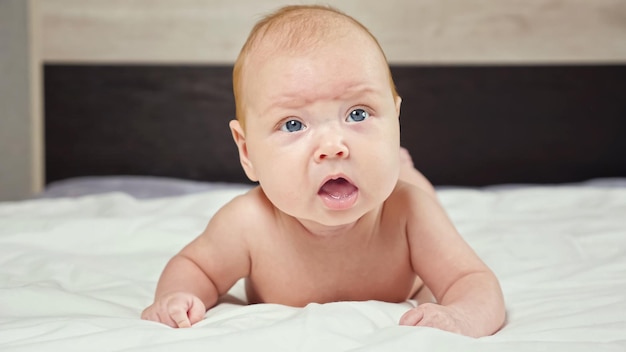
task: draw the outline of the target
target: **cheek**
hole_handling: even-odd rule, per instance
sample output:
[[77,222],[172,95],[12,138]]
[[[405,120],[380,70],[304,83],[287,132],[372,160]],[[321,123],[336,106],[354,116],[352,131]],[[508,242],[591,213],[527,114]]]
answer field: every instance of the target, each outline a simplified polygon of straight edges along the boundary
[[400,173],[400,147],[399,138],[390,133],[371,140],[378,140],[378,144],[370,142],[363,145],[363,149],[362,160],[368,160],[361,164],[368,169],[361,170],[361,174],[367,175],[364,180],[368,185],[368,187],[378,193],[385,194],[390,193],[396,184]]
[[376,159],[372,161],[374,165],[377,165],[377,168],[373,168],[378,178],[378,182],[381,182],[395,185],[399,176],[400,172],[400,152],[399,148],[388,147],[386,152],[378,154]]
[[266,196],[273,205],[285,213],[295,217],[302,217],[303,215],[302,209],[306,201],[305,202],[306,187],[298,184],[300,178],[292,172],[288,172],[286,171],[271,177],[262,179],[260,183]]
[[255,166],[255,170],[260,184],[263,188],[266,195],[272,203],[283,211],[297,202],[303,191],[307,185],[303,184],[307,179],[305,174],[306,166],[302,164],[304,158],[300,156],[292,150],[289,152],[281,152],[280,148],[264,146],[251,153],[251,160]]
[[370,162],[373,162],[379,164],[381,170],[385,167],[393,167],[390,171],[399,166],[400,154],[400,143],[399,126],[391,123],[386,123],[375,131],[376,132],[370,134],[365,138],[359,138],[358,141],[357,152],[360,152],[364,158],[368,158]]
[[270,181],[275,178],[287,177],[295,172],[295,165],[294,164],[298,162],[298,158],[294,155],[293,150],[287,150],[269,142],[268,141],[252,144],[249,151],[250,159],[254,166],[259,178],[268,181]]

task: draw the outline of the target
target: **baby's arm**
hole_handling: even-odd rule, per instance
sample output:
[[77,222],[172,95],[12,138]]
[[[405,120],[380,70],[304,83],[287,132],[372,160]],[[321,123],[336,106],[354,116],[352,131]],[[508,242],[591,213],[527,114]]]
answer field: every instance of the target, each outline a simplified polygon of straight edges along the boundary
[[422,192],[416,191],[414,215],[409,221],[408,226],[412,265],[425,284],[433,293],[438,303],[424,303],[406,313],[401,319],[400,324],[407,325],[429,326],[470,336],[478,337],[493,334],[504,324],[505,310],[503,295],[497,279],[493,273],[480,259],[458,233],[438,203]]
[[233,217],[236,213],[232,202],[223,208],[212,218],[204,232],[170,260],[162,273],[157,286],[154,303],[145,309],[141,315],[142,319],[157,321],[173,327],[189,327],[203,318],[207,309],[215,305],[220,295],[224,294],[239,278],[247,276],[249,265],[249,260],[246,241],[240,239],[241,233],[237,228],[242,222]]
[[169,261],[161,275],[156,290],[154,303],[143,311],[142,319],[157,321],[173,327],[189,327],[203,318],[207,308],[216,304],[219,295],[217,288],[210,278],[200,267],[193,258],[188,256],[183,250]]

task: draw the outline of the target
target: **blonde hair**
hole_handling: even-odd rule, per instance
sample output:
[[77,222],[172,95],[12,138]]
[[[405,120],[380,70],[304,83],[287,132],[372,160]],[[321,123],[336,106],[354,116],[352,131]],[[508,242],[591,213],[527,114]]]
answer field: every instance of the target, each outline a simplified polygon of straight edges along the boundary
[[[335,35],[336,26],[347,21],[362,29],[375,43],[386,60],[383,50],[377,40],[365,26],[350,16],[330,6],[312,5],[297,5],[284,7],[260,20],[252,29],[235,62],[233,72],[233,87],[236,109],[236,118],[245,130],[245,123],[243,91],[243,80],[245,64],[253,51],[261,45],[264,38],[273,34],[281,34],[272,36],[272,43],[274,47],[283,49],[298,50],[311,46],[312,41],[321,41],[331,35]],[[398,96],[388,64],[387,66],[389,81],[394,99]]]

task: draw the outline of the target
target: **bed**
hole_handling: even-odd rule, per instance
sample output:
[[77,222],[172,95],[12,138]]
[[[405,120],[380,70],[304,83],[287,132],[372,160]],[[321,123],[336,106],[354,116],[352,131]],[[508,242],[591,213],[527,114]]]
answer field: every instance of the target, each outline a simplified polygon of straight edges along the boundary
[[439,198],[463,236],[500,278],[507,307],[507,324],[493,336],[475,339],[427,328],[398,327],[399,317],[413,305],[412,301],[396,304],[373,301],[312,304],[299,308],[270,304],[246,305],[241,281],[191,329],[174,329],[138,318],[142,309],[151,302],[158,277],[168,259],[198,234],[221,205],[252,186],[241,171],[226,123],[234,115],[229,66],[89,65],[49,64],[45,65],[46,164],[46,190],[32,199],[0,203],[0,351],[205,351],[258,350],[285,351],[391,351],[414,350],[485,351],[626,351],[626,84],[626,65],[462,66],[392,66],[403,102],[401,122],[402,144],[410,150],[419,169],[436,185]]

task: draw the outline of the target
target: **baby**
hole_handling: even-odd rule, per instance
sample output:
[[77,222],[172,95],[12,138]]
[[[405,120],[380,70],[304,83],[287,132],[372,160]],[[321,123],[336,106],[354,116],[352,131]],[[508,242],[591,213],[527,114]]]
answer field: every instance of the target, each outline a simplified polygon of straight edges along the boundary
[[331,8],[318,6],[293,6],[284,8],[260,21],[253,29],[235,64],[233,77],[237,119],[229,123],[245,174],[259,185],[228,203],[213,216],[204,232],[169,261],[158,283],[154,303],[144,310],[142,318],[161,322],[173,327],[188,327],[201,320],[206,312],[241,278],[245,278],[248,303],[275,303],[301,307],[313,302],[381,300],[388,302],[400,302],[417,297],[419,304],[401,316],[400,324],[432,327],[476,337],[492,334],[502,326],[505,316],[503,297],[497,278],[460,236],[440,205],[430,183],[415,169],[407,152],[400,148],[399,117],[401,100],[396,92],[386,59],[377,41],[365,27],[352,18]]

